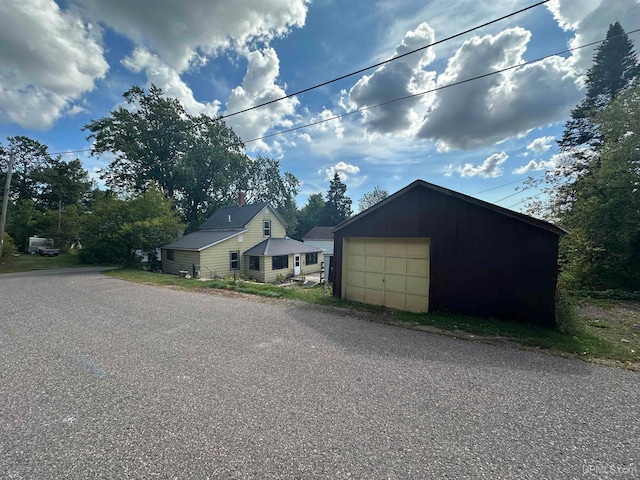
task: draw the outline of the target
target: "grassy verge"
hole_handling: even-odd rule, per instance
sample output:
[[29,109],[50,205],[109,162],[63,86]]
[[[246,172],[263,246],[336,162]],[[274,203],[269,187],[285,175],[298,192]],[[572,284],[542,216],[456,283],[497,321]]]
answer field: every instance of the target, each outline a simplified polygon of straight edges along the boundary
[[[374,320],[410,328],[425,329],[459,337],[492,343],[510,343],[516,346],[548,350],[556,353],[576,355],[584,359],[616,363],[631,369],[640,369],[640,317],[631,316],[622,322],[617,315],[611,314],[607,321],[600,319],[601,315],[573,312],[570,319],[564,324],[562,329],[552,329],[497,320],[452,314],[435,313],[421,314],[402,312],[345,301],[334,297],[321,287],[305,288],[294,286],[285,287],[241,281],[223,280],[203,281],[130,269],[109,270],[106,274],[124,280],[153,285],[174,287],[186,290],[198,291],[216,289],[277,298],[296,300],[317,304],[349,308],[372,315]],[[600,300],[597,309],[605,308]]]
[[62,253],[55,257],[42,257],[38,255],[22,254],[18,256],[11,256],[4,258],[0,261],[0,273],[10,273],[57,268],[70,268],[84,266],[80,263],[79,256],[75,253]]

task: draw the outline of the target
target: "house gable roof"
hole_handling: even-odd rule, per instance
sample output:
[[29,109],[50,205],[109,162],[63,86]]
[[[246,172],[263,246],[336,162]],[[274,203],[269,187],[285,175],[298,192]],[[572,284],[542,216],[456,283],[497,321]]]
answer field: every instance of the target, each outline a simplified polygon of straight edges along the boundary
[[286,223],[274,208],[267,202],[262,202],[249,205],[239,205],[220,208],[199,227],[199,230],[212,230],[245,228],[248,223],[261,212],[268,207],[282,223],[286,228]]
[[246,229],[234,229],[230,230],[198,231],[182,236],[172,243],[161,247],[164,249],[187,250],[192,251],[201,251],[205,249],[241,234],[247,231]]
[[452,190],[432,184],[422,180],[416,180],[407,186],[368,209],[345,221],[332,229],[332,232],[336,232],[365,216],[370,214],[408,192],[417,188],[426,188],[458,199],[493,211],[500,214],[516,219],[558,235],[562,235],[570,233],[564,229],[545,221],[498,206]]
[[305,236],[304,234],[303,240],[324,240],[333,241],[334,236],[332,231],[333,227],[323,226],[316,226],[311,229]]
[[300,253],[320,253],[324,250],[289,238],[268,238],[243,253],[243,255],[258,256],[273,256],[286,255]]

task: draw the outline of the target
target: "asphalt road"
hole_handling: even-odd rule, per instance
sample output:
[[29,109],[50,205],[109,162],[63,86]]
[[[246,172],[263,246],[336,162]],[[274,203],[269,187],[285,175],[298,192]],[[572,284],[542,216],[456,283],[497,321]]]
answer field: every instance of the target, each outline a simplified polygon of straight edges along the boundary
[[373,323],[348,312],[277,301],[184,292],[123,282],[89,270],[0,275],[0,478],[58,479],[93,478],[424,478],[637,478],[640,474],[640,374],[537,353],[464,341]]

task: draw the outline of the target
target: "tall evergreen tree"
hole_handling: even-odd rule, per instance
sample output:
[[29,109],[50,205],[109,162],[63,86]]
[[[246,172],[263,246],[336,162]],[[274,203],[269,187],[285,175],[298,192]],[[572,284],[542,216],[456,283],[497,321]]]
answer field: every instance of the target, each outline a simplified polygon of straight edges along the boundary
[[571,149],[582,146],[598,147],[602,143],[603,139],[597,123],[594,119],[594,115],[603,108],[640,73],[633,44],[618,21],[609,26],[605,41],[596,50],[592,66],[586,74],[586,95],[582,102],[572,111],[570,119],[566,124],[562,139],[559,143],[563,150]]
[[547,202],[533,202],[528,206],[531,212],[563,225],[566,215],[574,206],[583,177],[590,175],[593,169],[597,168],[604,138],[597,115],[627,87],[640,73],[633,44],[629,39],[620,24],[617,22],[609,26],[605,41],[597,48],[592,67],[588,70],[585,81],[586,93],[585,97],[573,111],[565,126],[563,136],[559,143],[562,154],[556,169],[544,176],[548,186],[545,192],[550,196]]
[[341,180],[338,173],[334,173],[334,177],[330,182],[330,187],[327,193],[326,198],[327,198],[323,214],[322,223],[329,226],[334,226],[348,219],[353,214],[351,209],[352,201],[346,194],[347,186]]

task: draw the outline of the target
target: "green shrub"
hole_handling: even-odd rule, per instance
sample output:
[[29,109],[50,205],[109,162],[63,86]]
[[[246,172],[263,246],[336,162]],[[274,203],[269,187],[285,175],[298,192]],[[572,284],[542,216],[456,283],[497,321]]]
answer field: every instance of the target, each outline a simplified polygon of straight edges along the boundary
[[578,327],[578,313],[569,295],[559,290],[556,294],[556,326],[559,331],[563,333],[572,333],[576,331]]
[[4,233],[3,239],[4,239],[2,251],[2,257],[5,258],[12,255],[16,250],[15,244],[14,243],[11,237],[6,233]]

